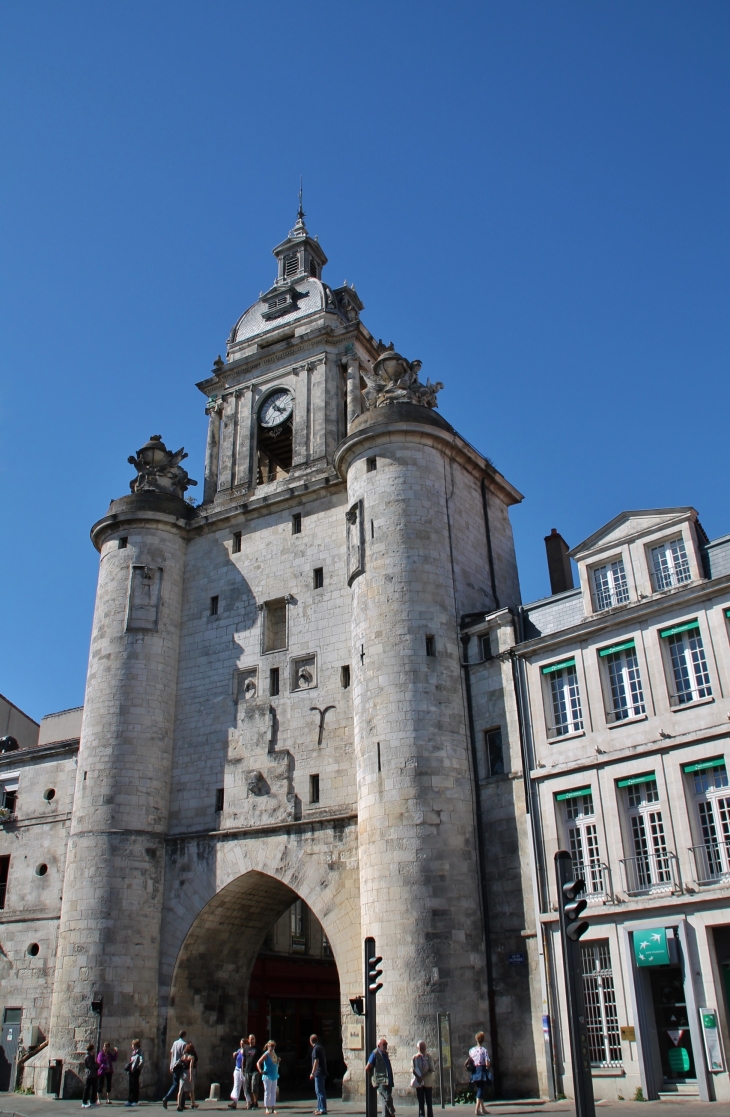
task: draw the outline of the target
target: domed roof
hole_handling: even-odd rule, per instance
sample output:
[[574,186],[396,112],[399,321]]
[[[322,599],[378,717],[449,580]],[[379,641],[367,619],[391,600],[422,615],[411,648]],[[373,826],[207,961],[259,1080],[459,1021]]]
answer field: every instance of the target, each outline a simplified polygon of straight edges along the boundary
[[234,345],[268,331],[275,330],[324,309],[330,302],[333,312],[335,308],[330,289],[320,280],[313,277],[305,277],[293,284],[290,309],[284,307],[284,312],[272,317],[271,312],[276,310],[277,293],[269,292],[246,310],[233,328],[230,338],[230,344]]

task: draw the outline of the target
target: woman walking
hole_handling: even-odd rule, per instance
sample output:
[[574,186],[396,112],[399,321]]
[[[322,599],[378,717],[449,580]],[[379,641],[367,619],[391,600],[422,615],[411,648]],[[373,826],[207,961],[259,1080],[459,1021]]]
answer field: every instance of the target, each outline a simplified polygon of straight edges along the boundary
[[188,1089],[190,1096],[190,1103],[192,1109],[200,1107],[195,1102],[195,1084],[197,1072],[198,1056],[194,1045],[191,1041],[187,1046],[188,1054],[192,1057],[189,1066],[189,1082]]
[[94,1044],[87,1044],[87,1053],[84,1059],[85,1081],[82,1102],[82,1107],[88,1107],[92,1104],[99,1104],[97,1091],[98,1087],[98,1068],[95,1053],[95,1048]]
[[489,1054],[484,1044],[485,1034],[481,1031],[475,1034],[476,1045],[469,1050],[469,1061],[471,1065],[471,1082],[475,1088],[476,1100],[475,1115],[487,1114],[484,1104],[484,1097],[489,1080],[489,1068],[491,1064]]
[[114,1065],[118,1056],[118,1049],[112,1048],[111,1043],[107,1041],[103,1045],[101,1051],[97,1054],[98,1077],[98,1090],[100,1098],[106,1090],[106,1103],[111,1105],[112,1082],[114,1069]]
[[265,1114],[276,1113],[276,1095],[279,1070],[279,1059],[275,1052],[276,1042],[270,1039],[266,1045],[264,1053],[257,1063],[257,1067],[262,1076],[264,1087],[264,1098]]
[[144,1058],[141,1049],[141,1041],[135,1038],[132,1042],[132,1049],[130,1059],[124,1069],[129,1074],[128,1091],[128,1099],[124,1106],[128,1107],[137,1106],[139,1102],[140,1078],[144,1062]]
[[413,1080],[411,1084],[415,1086],[418,1101],[419,1117],[433,1117],[432,1094],[435,1076],[435,1066],[431,1055],[427,1053],[427,1044],[422,1040],[417,1043],[417,1049],[412,1061]]

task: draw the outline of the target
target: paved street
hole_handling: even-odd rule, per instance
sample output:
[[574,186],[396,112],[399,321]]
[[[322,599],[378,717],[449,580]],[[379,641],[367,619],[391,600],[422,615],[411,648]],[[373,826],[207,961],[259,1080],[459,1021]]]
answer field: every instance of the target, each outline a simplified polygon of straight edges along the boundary
[[[629,1102],[598,1102],[598,1108],[603,1117],[662,1117],[696,1117],[702,1112],[719,1117],[728,1110],[725,1105],[684,1099],[643,1103]],[[22,1095],[5,1095],[0,1104],[0,1117],[46,1117],[76,1117],[81,1107],[80,1101],[59,1101]],[[575,1111],[572,1103],[566,1101],[553,1103],[534,1101],[492,1103],[487,1109],[496,1117],[517,1117],[521,1115],[557,1113],[572,1117]],[[281,1103],[276,1112],[291,1117],[307,1117],[313,1113],[315,1103],[301,1100]],[[354,1103],[347,1103],[336,1099],[330,1102],[329,1113],[334,1117],[360,1117],[364,1112],[364,1108]],[[200,1103],[201,1117],[203,1112],[229,1114],[226,1101],[217,1102],[204,1101]],[[417,1117],[415,1098],[413,1104],[398,1104],[397,1109],[398,1117]],[[139,1109],[147,1111],[154,1110],[161,1115],[163,1110],[160,1102],[141,1103]],[[472,1106],[457,1106],[446,1110],[456,1115],[472,1115]],[[122,1102],[115,1102],[113,1107],[118,1110],[125,1107]],[[168,1113],[175,1114],[175,1106],[170,1106]],[[435,1107],[435,1117],[442,1111]]]

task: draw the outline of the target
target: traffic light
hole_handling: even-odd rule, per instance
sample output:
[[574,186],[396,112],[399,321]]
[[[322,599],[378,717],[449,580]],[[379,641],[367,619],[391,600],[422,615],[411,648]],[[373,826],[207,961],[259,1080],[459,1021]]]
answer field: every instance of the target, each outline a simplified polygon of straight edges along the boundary
[[587,907],[587,900],[583,898],[578,898],[580,893],[585,891],[585,880],[578,878],[564,883],[562,887],[562,900],[564,919],[564,929],[567,936],[572,942],[577,942],[580,938],[589,928],[588,920],[578,920]]
[[362,996],[357,996],[349,999],[349,1001],[353,1014],[357,1016],[362,1016],[364,1013],[364,1000]]
[[367,975],[368,983],[367,985],[368,993],[375,996],[384,984],[377,979],[382,976],[382,970],[377,968],[382,961],[382,957],[378,956],[369,957],[367,962],[368,968]]

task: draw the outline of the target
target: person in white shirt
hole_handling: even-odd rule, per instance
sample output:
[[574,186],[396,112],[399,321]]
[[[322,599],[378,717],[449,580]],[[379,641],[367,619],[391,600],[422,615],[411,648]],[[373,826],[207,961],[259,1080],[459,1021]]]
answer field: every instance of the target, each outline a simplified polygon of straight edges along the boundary
[[178,1039],[173,1042],[170,1053],[170,1067],[173,1077],[172,1085],[167,1094],[163,1097],[162,1102],[163,1108],[167,1109],[167,1105],[168,1101],[178,1097],[180,1082],[184,1075],[186,1069],[184,1065],[181,1061],[186,1045],[186,1030],[180,1032]]

